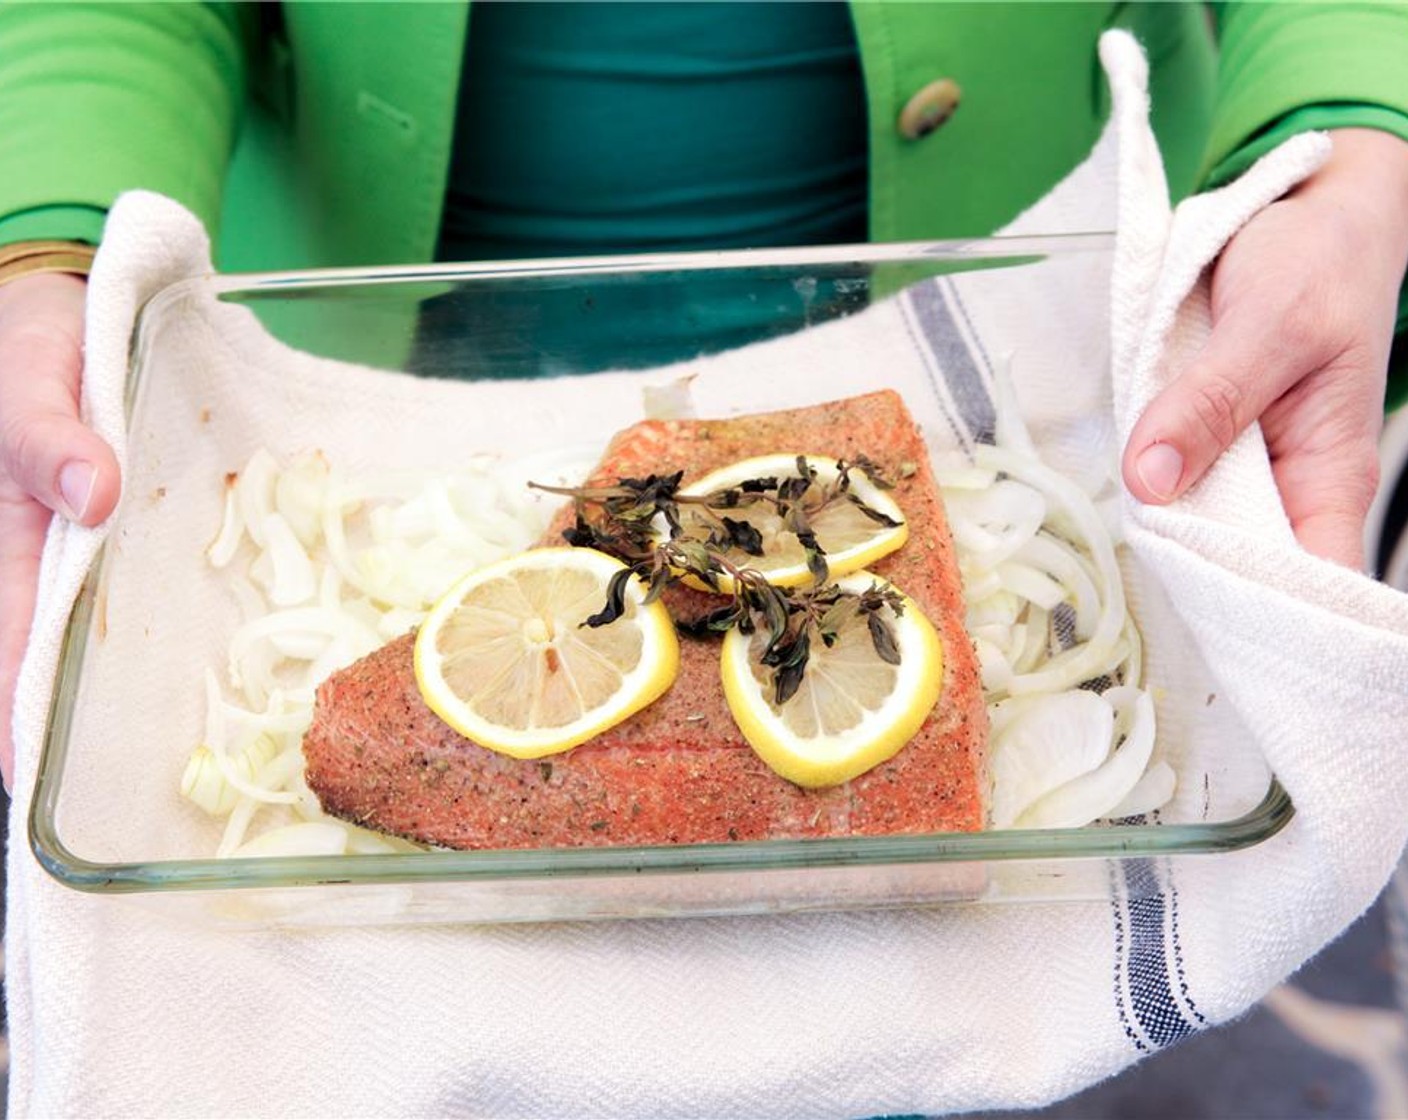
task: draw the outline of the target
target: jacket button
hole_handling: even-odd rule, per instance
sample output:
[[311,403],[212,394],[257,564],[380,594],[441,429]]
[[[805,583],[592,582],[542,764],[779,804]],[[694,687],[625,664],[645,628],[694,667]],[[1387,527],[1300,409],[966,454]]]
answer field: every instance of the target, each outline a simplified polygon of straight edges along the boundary
[[961,97],[961,89],[955,81],[946,78],[935,81],[923,87],[910,98],[899,115],[897,126],[901,135],[910,140],[917,140],[936,130],[950,118],[959,106]]

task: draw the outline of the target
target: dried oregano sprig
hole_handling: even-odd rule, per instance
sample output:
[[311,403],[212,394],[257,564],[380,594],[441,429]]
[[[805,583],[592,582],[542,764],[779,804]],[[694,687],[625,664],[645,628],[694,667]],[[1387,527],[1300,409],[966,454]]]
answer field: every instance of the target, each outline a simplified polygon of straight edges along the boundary
[[[611,623],[623,613],[628,580],[635,574],[648,584],[646,603],[654,601],[670,584],[690,574],[716,593],[724,594],[719,576],[728,575],[733,583],[728,602],[692,625],[678,624],[686,633],[701,636],[735,627],[750,635],[761,618],[769,636],[760,661],[773,670],[774,700],[779,706],[795,694],[802,681],[814,637],[831,647],[841,629],[854,617],[863,616],[878,656],[895,665],[901,657],[884,608],[899,617],[903,609],[903,597],[888,585],[874,583],[861,594],[844,590],[830,580],[825,554],[811,526],[812,517],[835,502],[846,500],[885,528],[898,526],[890,516],[865,504],[851,488],[851,471],[860,470],[879,488],[892,487],[868,458],[836,462],[836,480],[823,484],[804,456],[798,456],[796,476],[758,478],[702,495],[678,494],[683,472],[619,479],[615,485],[564,488],[529,483],[537,489],[573,498],[575,523],[562,534],[570,545],[607,551],[629,565],[609,582],[605,606],[583,623],[593,627]],[[754,557],[764,555],[762,536],[751,523],[724,513],[767,504],[802,545],[815,584],[804,588],[780,588],[770,583],[761,571],[735,562],[727,555],[732,549]],[[654,527],[662,517],[669,529],[669,539],[660,541]],[[588,506],[598,507],[605,516],[596,525],[586,517]],[[691,507],[691,528],[686,529],[680,506]]]

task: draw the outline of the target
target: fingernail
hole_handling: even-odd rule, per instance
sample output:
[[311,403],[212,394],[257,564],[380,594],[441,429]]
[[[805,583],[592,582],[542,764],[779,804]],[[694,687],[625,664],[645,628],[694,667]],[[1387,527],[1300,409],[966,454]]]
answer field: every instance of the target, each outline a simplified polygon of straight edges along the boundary
[[1160,500],[1170,500],[1176,495],[1184,467],[1183,457],[1175,447],[1167,443],[1156,443],[1143,450],[1136,462],[1136,471],[1139,478],[1148,491]]
[[81,521],[87,511],[96,483],[96,469],[89,463],[75,460],[67,463],[61,468],[58,481],[60,493],[68,515],[72,520]]

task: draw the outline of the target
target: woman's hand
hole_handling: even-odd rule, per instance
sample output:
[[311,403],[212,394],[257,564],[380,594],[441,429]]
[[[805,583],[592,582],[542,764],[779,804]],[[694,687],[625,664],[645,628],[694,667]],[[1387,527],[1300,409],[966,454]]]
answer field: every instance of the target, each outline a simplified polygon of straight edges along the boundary
[[1212,333],[1199,358],[1147,407],[1133,430],[1122,461],[1125,484],[1142,502],[1165,503],[1184,493],[1251,422],[1260,419],[1277,485],[1296,537],[1308,551],[1351,567],[1363,567],[1363,526],[1376,489],[1385,376],[1400,287],[1408,261],[1408,143],[1381,131],[1349,129],[1333,132],[1334,154],[1318,173],[1250,221],[1226,247],[1212,270]]
[[20,278],[0,287],[0,769],[8,789],[13,775],[12,717],[15,683],[35,607],[40,553],[52,511],[90,527],[105,519],[115,506],[119,489],[118,465],[110,448],[77,418],[86,282],[67,274],[44,274]]

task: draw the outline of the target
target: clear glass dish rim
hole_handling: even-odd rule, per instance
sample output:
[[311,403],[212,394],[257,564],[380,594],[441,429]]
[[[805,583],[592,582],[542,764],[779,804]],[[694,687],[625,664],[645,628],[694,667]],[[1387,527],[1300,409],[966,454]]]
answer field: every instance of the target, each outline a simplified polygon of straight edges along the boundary
[[965,239],[842,244],[819,246],[667,252],[427,264],[362,266],[244,272],[215,272],[178,281],[150,297],[148,307],[169,294],[201,287],[219,296],[245,292],[266,295],[305,288],[440,281],[645,274],[676,271],[708,271],[789,267],[801,265],[881,264],[930,259],[973,260],[1061,253],[1112,251],[1116,240],[1113,232],[1099,230],[1060,234],[1010,235]]
[[[28,841],[39,863],[59,882],[74,889],[103,894],[346,885],[512,881],[672,873],[747,872],[935,863],[1149,857],[1230,852],[1260,843],[1278,833],[1295,815],[1289,795],[1273,777],[1261,802],[1247,813],[1227,821],[1186,824],[1115,825],[1086,828],[756,841],[695,845],[416,852],[395,854],[103,862],[78,855],[59,836],[57,813],[79,675],[96,594],[96,578],[107,554],[104,546],[78,596],[67,625],[28,820]],[[138,313],[135,333],[169,301],[198,288],[219,296],[250,294],[277,296],[280,292],[355,285],[639,274],[677,271],[788,267],[797,265],[889,263],[927,259],[979,259],[1059,252],[1110,251],[1113,234],[1091,233],[693,253],[666,253],[472,263],[209,274],[179,281],[154,294]],[[141,374],[135,345],[127,399]]]

